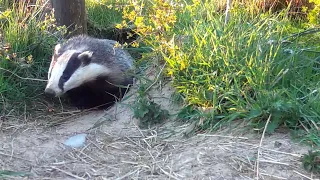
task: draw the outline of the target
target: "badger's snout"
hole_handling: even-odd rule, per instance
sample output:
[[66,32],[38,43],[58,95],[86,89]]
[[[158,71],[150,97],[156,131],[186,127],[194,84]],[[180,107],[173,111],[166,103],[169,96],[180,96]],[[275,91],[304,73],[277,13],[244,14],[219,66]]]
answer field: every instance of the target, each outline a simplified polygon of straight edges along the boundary
[[49,96],[54,97],[56,96],[56,92],[52,89],[50,88],[46,88],[45,90],[45,94]]

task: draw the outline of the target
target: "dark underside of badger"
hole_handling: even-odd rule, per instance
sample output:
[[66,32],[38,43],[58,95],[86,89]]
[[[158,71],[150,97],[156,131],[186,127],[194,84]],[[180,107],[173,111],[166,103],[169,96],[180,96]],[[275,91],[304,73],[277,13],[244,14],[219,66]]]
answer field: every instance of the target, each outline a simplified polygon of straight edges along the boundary
[[100,77],[95,80],[96,81],[91,81],[84,84],[76,88],[70,90],[66,93],[70,101],[70,103],[80,109],[91,109],[89,108],[105,109],[111,106],[117,101],[121,100],[125,94],[126,93],[128,92],[133,82],[132,79],[129,79],[125,82],[120,84],[121,87],[118,87],[109,83],[107,78],[105,77]]

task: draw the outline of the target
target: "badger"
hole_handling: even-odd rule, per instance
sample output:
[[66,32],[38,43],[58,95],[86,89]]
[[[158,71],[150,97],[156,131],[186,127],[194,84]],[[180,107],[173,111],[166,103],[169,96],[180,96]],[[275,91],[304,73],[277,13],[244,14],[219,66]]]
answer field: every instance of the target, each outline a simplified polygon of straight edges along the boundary
[[108,107],[116,101],[121,99],[125,93],[133,83],[133,75],[129,71],[133,70],[133,59],[128,52],[123,49],[115,47],[117,41],[106,39],[100,39],[88,36],[89,35],[79,35],[69,39],[64,43],[59,43],[55,46],[48,73],[48,79],[46,87],[44,91],[48,95],[52,97],[60,97],[65,94],[70,99],[72,104],[81,109],[85,109],[97,107],[104,108]]

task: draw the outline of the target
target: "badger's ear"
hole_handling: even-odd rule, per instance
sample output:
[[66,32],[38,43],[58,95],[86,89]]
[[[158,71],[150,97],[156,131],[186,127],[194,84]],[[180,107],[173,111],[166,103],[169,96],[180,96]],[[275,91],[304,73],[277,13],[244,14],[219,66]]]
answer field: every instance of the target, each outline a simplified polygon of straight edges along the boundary
[[59,54],[59,50],[61,49],[61,44],[57,44],[54,49],[54,53],[55,55]]
[[84,51],[86,52],[82,52],[82,53],[78,55],[78,58],[82,61],[83,65],[88,65],[91,61],[92,56],[93,52],[91,51]]

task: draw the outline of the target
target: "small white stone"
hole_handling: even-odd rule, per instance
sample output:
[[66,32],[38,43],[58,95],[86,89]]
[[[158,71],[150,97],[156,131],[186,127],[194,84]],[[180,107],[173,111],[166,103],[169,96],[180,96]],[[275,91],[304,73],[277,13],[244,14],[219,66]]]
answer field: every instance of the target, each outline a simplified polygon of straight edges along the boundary
[[64,145],[69,146],[75,148],[77,148],[83,146],[85,142],[87,134],[78,134],[76,135],[71,137],[67,139],[64,143]]

